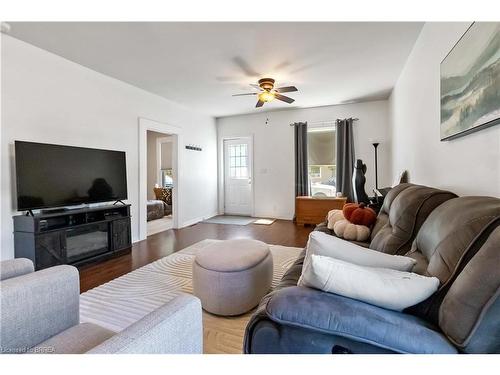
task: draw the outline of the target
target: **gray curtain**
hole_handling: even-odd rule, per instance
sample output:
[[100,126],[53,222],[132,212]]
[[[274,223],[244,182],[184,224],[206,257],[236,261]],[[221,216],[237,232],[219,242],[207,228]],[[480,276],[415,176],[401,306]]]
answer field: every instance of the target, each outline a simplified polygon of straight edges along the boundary
[[300,122],[298,123],[294,123],[295,156],[295,196],[309,196],[308,173],[308,162],[307,139],[307,122]]
[[337,142],[336,153],[336,188],[337,192],[342,192],[343,196],[347,197],[348,201],[352,202],[354,198],[354,194],[353,190],[352,181],[355,158],[353,135],[353,118],[348,119],[337,120],[336,127]]

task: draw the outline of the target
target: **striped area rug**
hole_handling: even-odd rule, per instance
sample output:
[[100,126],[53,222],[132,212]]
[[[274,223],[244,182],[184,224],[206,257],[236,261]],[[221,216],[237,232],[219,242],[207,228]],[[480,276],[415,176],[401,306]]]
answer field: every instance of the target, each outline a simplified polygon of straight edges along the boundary
[[[218,241],[206,239],[191,246],[154,262],[86,292],[80,295],[80,322],[91,322],[117,332],[122,330],[140,319],[152,311],[171,300],[181,292],[192,293],[192,263],[197,253],[211,243]],[[219,353],[230,354],[242,352],[244,331],[252,312],[236,317],[219,317],[203,311],[204,341],[204,353]],[[298,248],[275,245],[270,245],[274,266],[273,287],[277,285],[285,271],[292,265],[302,249]]]

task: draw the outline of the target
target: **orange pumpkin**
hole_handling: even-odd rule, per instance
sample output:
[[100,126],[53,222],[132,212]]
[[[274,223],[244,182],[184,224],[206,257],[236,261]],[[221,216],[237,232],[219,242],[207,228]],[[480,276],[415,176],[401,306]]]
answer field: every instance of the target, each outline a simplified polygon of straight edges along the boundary
[[374,210],[368,207],[363,203],[358,204],[354,203],[349,203],[344,205],[343,210],[344,217],[350,222],[354,224],[368,226],[366,227],[371,227],[375,223],[376,219],[376,214]]

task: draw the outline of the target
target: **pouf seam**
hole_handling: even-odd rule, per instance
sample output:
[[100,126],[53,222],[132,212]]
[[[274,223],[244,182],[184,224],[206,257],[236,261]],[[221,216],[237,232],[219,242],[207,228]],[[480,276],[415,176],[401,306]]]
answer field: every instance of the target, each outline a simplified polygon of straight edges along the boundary
[[204,270],[221,273],[237,273],[251,269],[256,267],[266,260],[267,258],[272,257],[272,255],[269,251],[264,258],[257,263],[254,264],[246,268],[241,269],[237,270],[227,271],[214,270],[214,269],[207,268],[199,264],[195,259],[194,263],[201,268],[205,269]]

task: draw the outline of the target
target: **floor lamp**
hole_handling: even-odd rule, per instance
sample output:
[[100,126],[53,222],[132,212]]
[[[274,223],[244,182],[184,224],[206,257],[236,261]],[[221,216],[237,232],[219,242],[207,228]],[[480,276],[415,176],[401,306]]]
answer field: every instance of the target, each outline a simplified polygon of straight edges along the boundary
[[375,164],[375,187],[377,191],[378,189],[378,166],[377,149],[380,143],[378,142],[373,142],[372,144],[374,148]]

